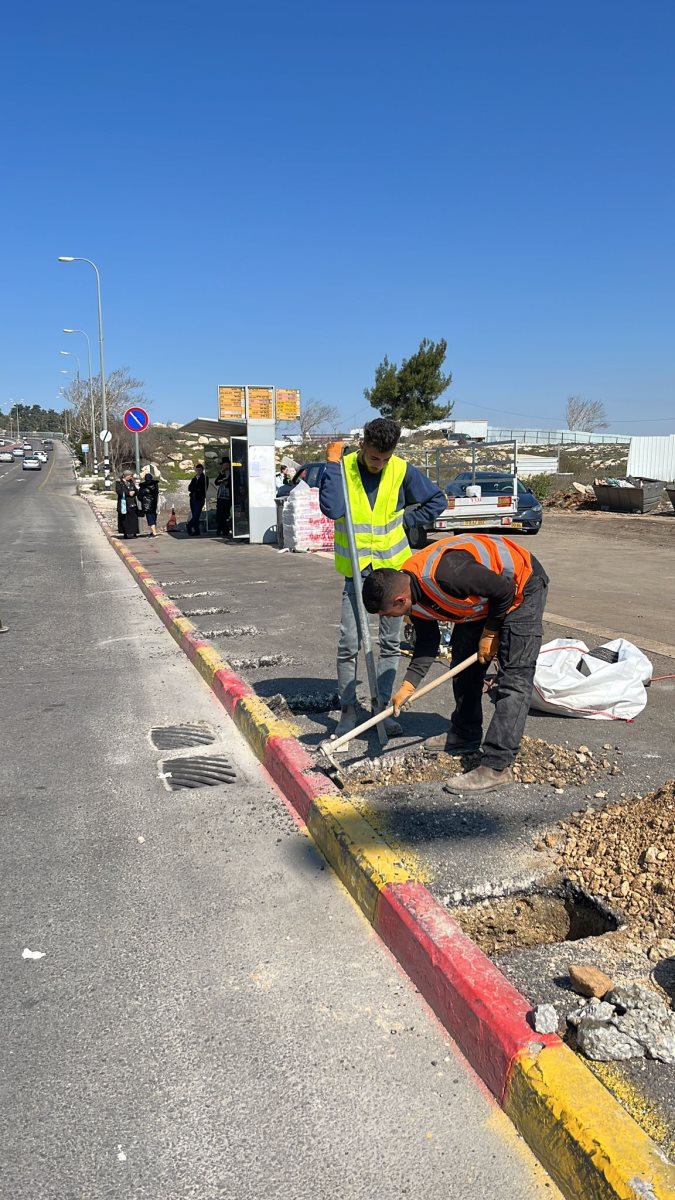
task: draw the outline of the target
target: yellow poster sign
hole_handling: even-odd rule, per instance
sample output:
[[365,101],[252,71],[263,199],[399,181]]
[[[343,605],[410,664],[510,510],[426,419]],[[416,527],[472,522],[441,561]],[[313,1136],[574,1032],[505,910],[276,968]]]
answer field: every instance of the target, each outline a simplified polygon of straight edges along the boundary
[[274,419],[274,389],[271,387],[254,387],[248,386],[248,419],[253,420]]
[[286,389],[276,388],[276,417],[278,421],[286,420],[291,421],[299,419],[301,410],[300,393],[300,389]]
[[218,419],[223,420],[245,421],[245,388],[241,386],[218,386]]

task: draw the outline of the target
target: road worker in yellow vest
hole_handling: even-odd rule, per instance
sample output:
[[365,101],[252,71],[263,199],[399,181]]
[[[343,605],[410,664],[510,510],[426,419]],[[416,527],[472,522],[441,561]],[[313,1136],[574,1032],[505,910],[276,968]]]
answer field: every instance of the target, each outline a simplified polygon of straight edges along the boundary
[[[344,456],[350,505],[361,569],[360,587],[365,578],[386,568],[396,569],[404,565],[412,553],[407,535],[409,530],[429,525],[446,506],[445,495],[427,476],[394,453],[401,434],[400,425],[392,419],[376,418],[365,425],[359,450]],[[340,466],[344,443],[337,441],[327,447],[327,467],[320,484],[320,506],[323,513],[335,522],[334,537],[335,567],[344,578],[340,631],[337,654],[337,672],[340,715],[335,734],[339,736],[352,730],[357,722],[356,700],[357,660],[360,642],[352,569],[344,517],[345,508]],[[380,619],[378,678],[378,696],[381,707],[389,705],[399,660],[402,616],[385,616]],[[384,724],[389,737],[402,733],[399,722],[389,718]]]
[[425,742],[426,748],[458,755],[480,750],[483,724],[482,698],[484,678],[489,664],[496,656],[499,668],[494,691],[494,711],[482,747],[482,765],[447,780],[446,789],[457,794],[496,790],[513,782],[512,763],[520,746],[531,698],[536,663],[542,639],[542,625],[549,578],[541,565],[520,543],[508,538],[474,534],[464,534],[435,542],[409,558],[399,570],[380,571],[363,582],[363,597],[366,610],[394,620],[408,614],[417,633],[414,653],[404,679],[393,698],[395,713],[420,685],[437,653],[440,640],[440,623],[453,622],[451,641],[452,665],[456,665],[477,652],[479,661],[453,679],[455,705],[448,732]]

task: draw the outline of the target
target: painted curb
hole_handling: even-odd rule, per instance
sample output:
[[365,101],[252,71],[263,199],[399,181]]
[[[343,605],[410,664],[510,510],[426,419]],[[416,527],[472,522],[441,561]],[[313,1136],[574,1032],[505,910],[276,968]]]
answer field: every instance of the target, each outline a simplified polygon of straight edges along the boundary
[[358,810],[327,779],[295,736],[298,727],[277,718],[246,682],[237,675],[163,591],[147,570],[110,530],[103,515],[87,500],[109,542],[128,568],[157,614],[242,732],[276,784],[309,829],[314,841],[389,948],[568,1200],[675,1200],[675,1170],[648,1136],[557,1035],[536,1035],[528,1019],[532,1007],[462,930],[422,883],[414,879],[399,852],[392,850]]

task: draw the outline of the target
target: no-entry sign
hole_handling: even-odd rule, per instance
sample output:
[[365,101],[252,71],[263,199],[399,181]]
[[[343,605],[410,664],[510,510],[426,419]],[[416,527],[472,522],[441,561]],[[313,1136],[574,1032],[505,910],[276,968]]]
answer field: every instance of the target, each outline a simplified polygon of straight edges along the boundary
[[123,417],[125,426],[131,431],[136,433],[144,431],[148,426],[150,422],[148,413],[141,406],[134,406],[126,410]]

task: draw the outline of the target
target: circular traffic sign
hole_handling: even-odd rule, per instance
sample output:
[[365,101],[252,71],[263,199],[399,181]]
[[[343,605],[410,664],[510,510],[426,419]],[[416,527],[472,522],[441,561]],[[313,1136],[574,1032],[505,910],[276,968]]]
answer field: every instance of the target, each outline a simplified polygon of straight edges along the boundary
[[150,422],[148,413],[141,407],[136,405],[126,410],[123,417],[125,426],[132,432],[142,432],[147,428]]

